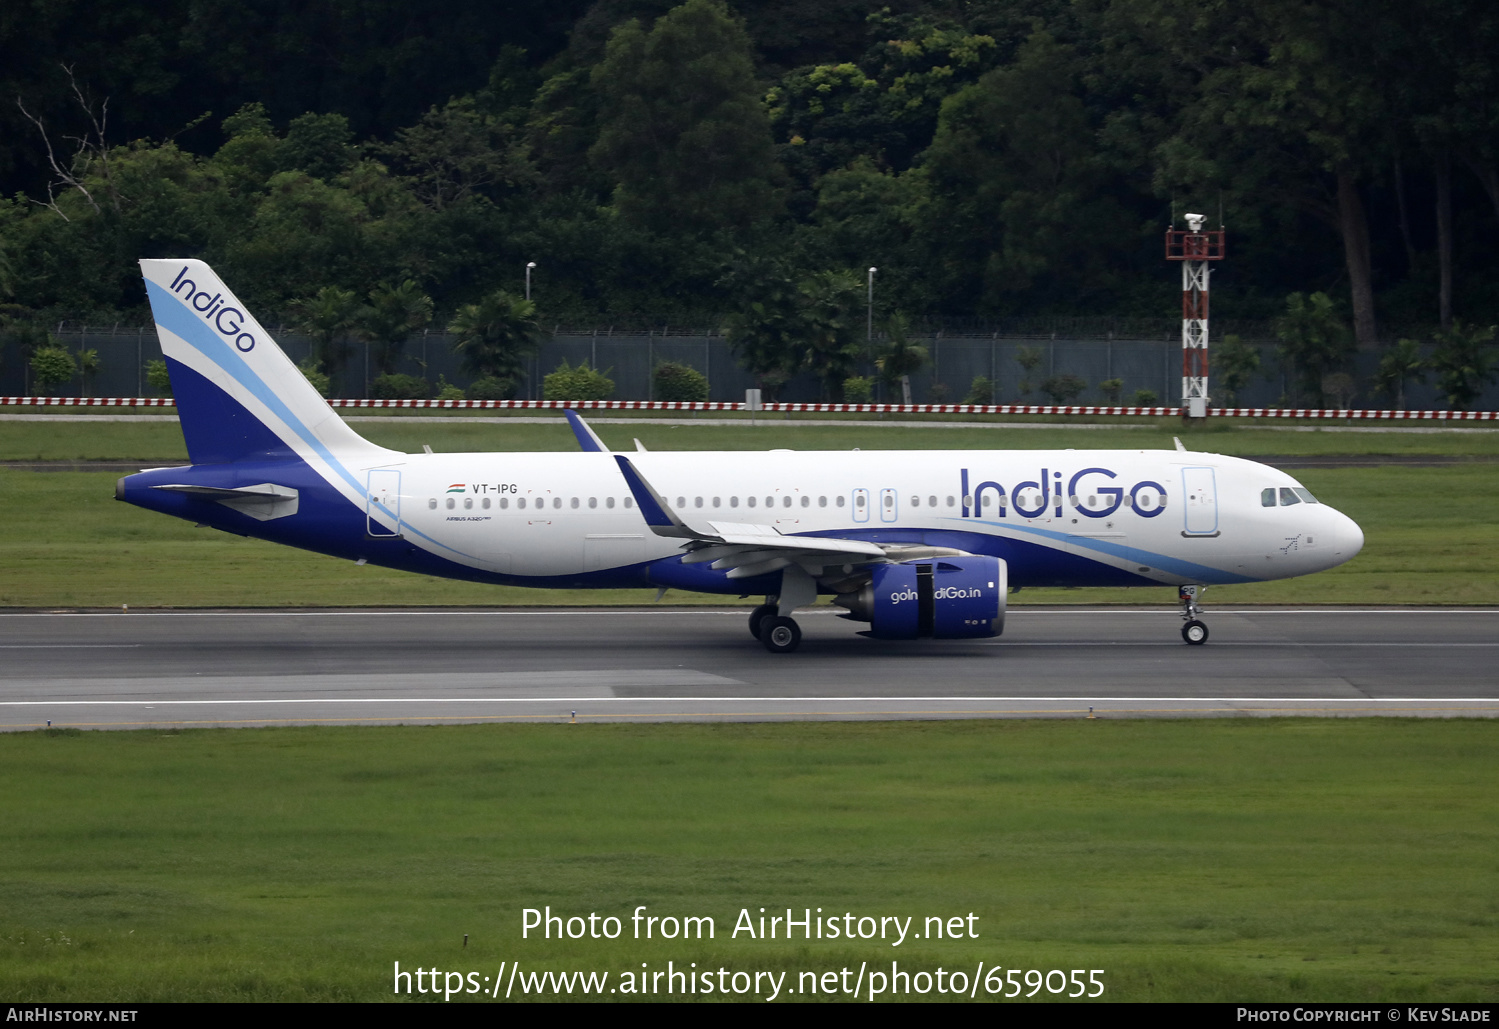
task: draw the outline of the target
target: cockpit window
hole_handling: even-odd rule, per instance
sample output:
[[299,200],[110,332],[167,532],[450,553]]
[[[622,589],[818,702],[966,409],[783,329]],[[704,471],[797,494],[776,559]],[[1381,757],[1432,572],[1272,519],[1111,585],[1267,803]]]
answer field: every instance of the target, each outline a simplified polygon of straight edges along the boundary
[[1296,491],[1291,488],[1283,487],[1279,490],[1281,506],[1289,506],[1301,503],[1301,500]]
[[1309,504],[1315,504],[1319,503],[1309,490],[1301,487],[1296,487],[1295,492],[1303,501]]
[[1261,498],[1262,507],[1273,507],[1277,506],[1277,490],[1273,487],[1262,489]]

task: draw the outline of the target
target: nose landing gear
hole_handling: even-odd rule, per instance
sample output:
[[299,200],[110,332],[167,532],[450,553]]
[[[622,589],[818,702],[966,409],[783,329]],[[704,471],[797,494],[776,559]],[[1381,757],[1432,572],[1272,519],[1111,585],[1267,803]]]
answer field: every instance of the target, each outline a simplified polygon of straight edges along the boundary
[[1191,645],[1201,645],[1207,641],[1209,634],[1208,626],[1197,617],[1201,614],[1201,608],[1197,602],[1197,598],[1205,587],[1197,585],[1184,585],[1179,588],[1179,600],[1182,606],[1182,616],[1185,621],[1181,631],[1184,641]]

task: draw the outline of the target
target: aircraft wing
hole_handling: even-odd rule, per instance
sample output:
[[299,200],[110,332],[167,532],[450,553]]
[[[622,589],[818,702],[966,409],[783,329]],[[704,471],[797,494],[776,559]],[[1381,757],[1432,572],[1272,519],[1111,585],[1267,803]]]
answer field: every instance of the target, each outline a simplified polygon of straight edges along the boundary
[[667,507],[662,494],[655,490],[624,455],[614,455],[647,524],[658,535],[686,540],[684,563],[712,562],[714,570],[727,570],[730,579],[749,578],[796,565],[815,577],[838,567],[844,576],[853,572],[853,566],[885,563],[932,557],[962,555],[962,551],[945,548],[876,543],[854,539],[786,535],[770,524],[709,521],[702,525],[691,525]]

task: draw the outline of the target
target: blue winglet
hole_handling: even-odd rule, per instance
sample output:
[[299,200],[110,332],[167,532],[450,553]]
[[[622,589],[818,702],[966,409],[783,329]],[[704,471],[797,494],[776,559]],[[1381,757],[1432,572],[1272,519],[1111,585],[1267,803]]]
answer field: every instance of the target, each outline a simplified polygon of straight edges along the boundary
[[564,413],[582,451],[587,452],[600,452],[609,453],[608,449],[588,425],[571,409],[565,409]]
[[616,461],[647,524],[653,527],[670,528],[683,528],[682,523],[663,508],[654,492],[624,455],[615,455]]

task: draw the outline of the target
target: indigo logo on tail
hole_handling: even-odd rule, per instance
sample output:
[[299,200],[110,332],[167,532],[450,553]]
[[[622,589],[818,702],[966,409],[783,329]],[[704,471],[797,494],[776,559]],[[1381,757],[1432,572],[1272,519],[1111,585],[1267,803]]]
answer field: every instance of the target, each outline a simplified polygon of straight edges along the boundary
[[198,291],[195,281],[185,277],[188,269],[184,265],[170,286],[173,294],[180,294],[192,308],[202,314],[205,320],[240,351],[246,353],[254,349],[256,341],[251,333],[242,331],[245,314],[233,306],[225,306],[225,299],[222,293],[216,293],[210,296],[206,291]]

